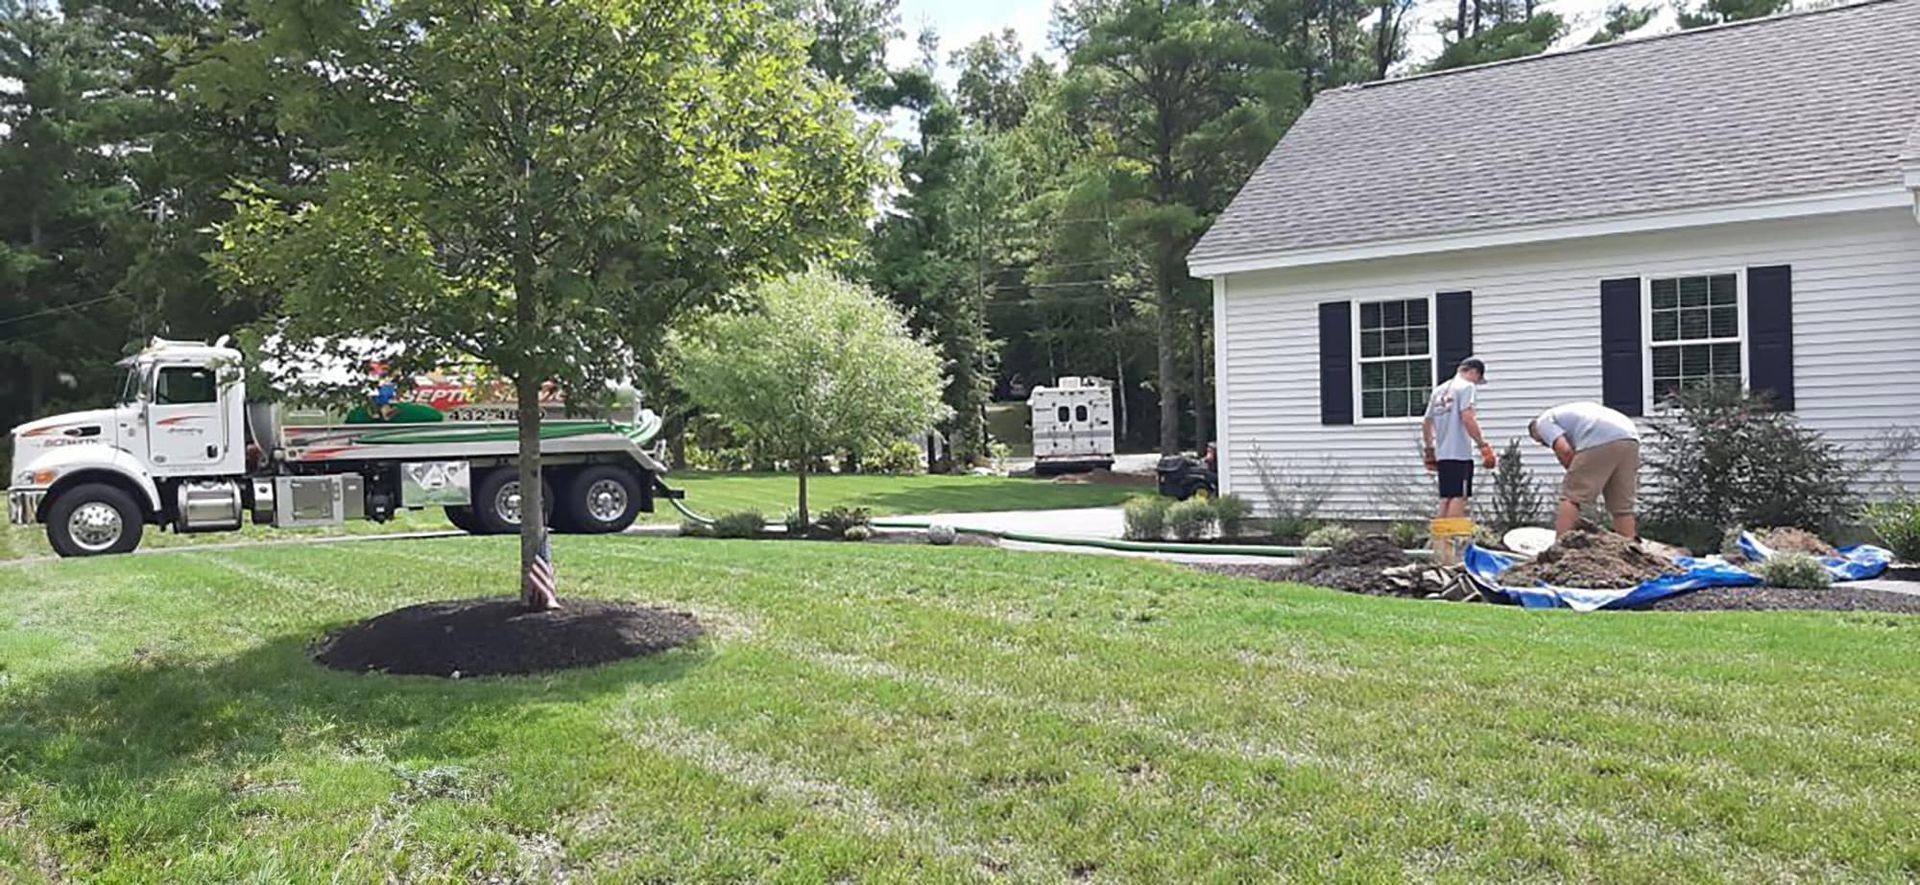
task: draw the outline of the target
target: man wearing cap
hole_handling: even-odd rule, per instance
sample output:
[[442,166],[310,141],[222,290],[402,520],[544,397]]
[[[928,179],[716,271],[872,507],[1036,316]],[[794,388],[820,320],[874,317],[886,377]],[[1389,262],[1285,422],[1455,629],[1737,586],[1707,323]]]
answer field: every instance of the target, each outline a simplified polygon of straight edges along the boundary
[[1471,497],[1475,452],[1479,452],[1481,463],[1489,470],[1496,464],[1493,450],[1485,439],[1477,418],[1477,386],[1485,381],[1485,365],[1479,358],[1468,358],[1459,364],[1456,375],[1432,390],[1422,427],[1424,461],[1428,472],[1437,474],[1440,504],[1437,516],[1442,519],[1467,517],[1468,501]]
[[1639,462],[1639,430],[1630,417],[1596,402],[1575,402],[1548,408],[1529,424],[1530,437],[1551,448],[1567,472],[1556,514],[1556,531],[1564,534],[1576,527],[1583,508],[1602,498],[1612,518],[1614,531],[1628,538],[1637,538],[1636,506]]

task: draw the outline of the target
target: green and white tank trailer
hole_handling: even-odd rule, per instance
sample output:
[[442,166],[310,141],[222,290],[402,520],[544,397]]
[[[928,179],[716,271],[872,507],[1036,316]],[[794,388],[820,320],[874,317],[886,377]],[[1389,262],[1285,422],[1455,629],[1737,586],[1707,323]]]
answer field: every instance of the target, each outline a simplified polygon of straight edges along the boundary
[[[51,545],[63,557],[130,552],[150,526],[183,533],[238,531],[247,523],[293,528],[338,525],[350,520],[389,521],[398,511],[442,507],[453,524],[474,534],[515,533],[520,523],[517,410],[504,389],[457,375],[428,375],[402,391],[383,385],[369,403],[344,413],[247,401],[243,356],[225,344],[158,340],[121,364],[127,376],[111,407],[53,416],[15,427],[8,493],[9,520],[18,525],[44,524]],[[666,470],[655,441],[662,422],[625,389],[609,411],[589,417],[570,416],[556,391],[544,393],[540,459],[550,524],[556,531],[591,534],[622,531],[671,492],[661,480]]]

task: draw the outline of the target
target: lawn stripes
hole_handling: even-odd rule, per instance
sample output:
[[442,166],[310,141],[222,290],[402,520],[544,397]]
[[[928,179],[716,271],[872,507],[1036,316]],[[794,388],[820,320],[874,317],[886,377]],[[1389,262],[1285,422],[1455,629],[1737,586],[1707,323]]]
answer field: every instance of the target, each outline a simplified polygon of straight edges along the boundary
[[761,789],[868,835],[930,846],[937,855],[964,860],[988,875],[1010,875],[1021,881],[1039,881],[1060,878],[1063,871],[1050,861],[1042,860],[1028,847],[1005,839],[987,845],[955,835],[939,820],[913,811],[890,807],[870,791],[821,778],[796,767],[732,747],[719,737],[689,727],[669,717],[650,712],[644,717],[629,708],[619,723],[625,736],[641,747],[694,765],[736,783]]

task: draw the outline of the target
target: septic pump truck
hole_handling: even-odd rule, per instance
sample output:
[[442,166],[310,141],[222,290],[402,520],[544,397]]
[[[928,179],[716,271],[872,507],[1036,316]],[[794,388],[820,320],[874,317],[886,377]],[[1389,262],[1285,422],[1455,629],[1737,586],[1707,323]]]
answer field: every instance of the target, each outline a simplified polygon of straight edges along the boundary
[[[126,553],[137,547],[147,526],[187,533],[238,531],[244,522],[290,528],[339,525],[349,520],[387,521],[398,511],[442,507],[452,524],[472,534],[517,533],[521,516],[517,466],[517,407],[499,389],[455,377],[431,376],[401,395],[385,387],[375,401],[346,413],[247,402],[242,354],[221,340],[212,344],[155,339],[141,353],[122,361],[126,380],[113,407],[49,417],[14,428],[8,495],[9,520],[16,525],[44,524],[50,544],[63,557]],[[663,462],[645,448],[662,423],[628,390],[611,413],[589,418],[569,417],[558,392],[543,393],[541,445],[545,499],[551,505],[549,523],[556,531],[590,534],[622,531],[661,497],[679,497],[662,483]]]

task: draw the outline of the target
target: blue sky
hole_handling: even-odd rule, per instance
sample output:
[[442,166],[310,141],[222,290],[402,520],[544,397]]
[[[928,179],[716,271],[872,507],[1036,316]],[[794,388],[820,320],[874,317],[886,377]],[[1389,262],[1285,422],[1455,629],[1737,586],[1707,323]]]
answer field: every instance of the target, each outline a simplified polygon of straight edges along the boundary
[[902,28],[910,35],[906,41],[893,47],[893,60],[898,63],[913,59],[916,50],[913,40],[923,28],[932,27],[940,36],[941,55],[943,63],[948,54],[984,35],[1009,27],[1015,29],[1026,51],[1046,50],[1046,35],[1052,7],[1050,0],[901,0],[899,7]]
[[[943,64],[950,53],[984,35],[1008,27],[1015,29],[1028,53],[1037,50],[1055,56],[1046,38],[1053,0],[900,0],[901,26],[910,36],[892,47],[890,61],[897,65],[912,61],[917,55],[913,37],[930,25],[940,35],[941,57]],[[1604,19],[1604,9],[1618,0],[1549,0],[1544,8],[1560,13],[1569,23],[1569,33],[1555,48],[1564,49],[1584,43]],[[1423,0],[1416,4],[1410,46],[1413,61],[1423,61],[1438,53],[1441,43],[1435,25],[1453,10],[1453,0]],[[1667,4],[1661,4],[1661,13],[1644,33],[1655,33],[1673,29],[1673,14]]]

